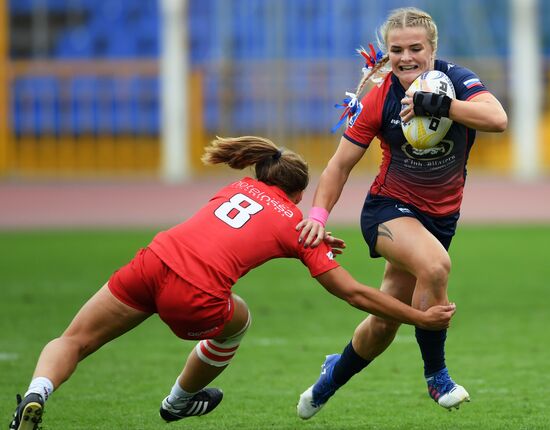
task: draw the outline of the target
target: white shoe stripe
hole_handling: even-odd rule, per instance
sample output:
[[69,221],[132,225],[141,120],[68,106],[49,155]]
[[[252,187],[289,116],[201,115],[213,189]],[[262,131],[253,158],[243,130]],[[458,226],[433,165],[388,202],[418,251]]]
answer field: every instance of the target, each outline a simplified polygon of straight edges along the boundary
[[202,401],[198,401],[200,402],[195,402],[191,408],[188,412],[188,415],[196,415],[196,411],[202,406]]
[[201,415],[205,413],[208,407],[209,403],[208,401],[199,401],[194,403],[194,404],[191,408],[187,413],[189,415]]
[[208,408],[208,402],[204,402],[204,405],[202,409],[198,415],[201,415],[205,413],[207,408]]

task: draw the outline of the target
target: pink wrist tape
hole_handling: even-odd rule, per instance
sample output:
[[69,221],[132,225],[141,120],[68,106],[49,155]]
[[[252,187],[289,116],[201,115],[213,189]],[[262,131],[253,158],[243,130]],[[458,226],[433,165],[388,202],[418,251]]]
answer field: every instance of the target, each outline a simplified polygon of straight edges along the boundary
[[312,207],[309,212],[308,218],[311,219],[315,220],[322,224],[324,228],[328,219],[329,213],[325,208],[319,207]]

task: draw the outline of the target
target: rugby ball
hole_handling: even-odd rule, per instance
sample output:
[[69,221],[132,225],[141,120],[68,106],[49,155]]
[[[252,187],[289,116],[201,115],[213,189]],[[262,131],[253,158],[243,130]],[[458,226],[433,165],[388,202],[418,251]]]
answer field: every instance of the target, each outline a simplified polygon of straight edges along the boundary
[[[453,122],[452,120],[446,117],[441,118],[424,116],[414,116],[409,122],[405,123],[401,122],[402,129],[407,142],[416,149],[428,149],[434,147],[442,140],[449,130]],[[449,77],[441,71],[432,70],[422,73],[411,85],[408,90],[434,92],[440,94],[444,94],[451,98],[456,98],[454,87]]]

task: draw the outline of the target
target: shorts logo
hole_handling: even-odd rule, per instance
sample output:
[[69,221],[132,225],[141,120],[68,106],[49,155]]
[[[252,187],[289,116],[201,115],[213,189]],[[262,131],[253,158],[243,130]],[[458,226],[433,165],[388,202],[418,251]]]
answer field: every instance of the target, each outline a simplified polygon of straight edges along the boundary
[[217,326],[214,327],[206,330],[193,332],[193,331],[188,332],[187,335],[190,337],[200,337],[217,330],[220,328]]
[[326,255],[327,256],[329,260],[333,260],[334,259],[334,255],[332,251],[328,251]]
[[399,205],[395,205],[396,209],[405,214],[412,214],[412,211],[409,209],[405,207],[403,207]]

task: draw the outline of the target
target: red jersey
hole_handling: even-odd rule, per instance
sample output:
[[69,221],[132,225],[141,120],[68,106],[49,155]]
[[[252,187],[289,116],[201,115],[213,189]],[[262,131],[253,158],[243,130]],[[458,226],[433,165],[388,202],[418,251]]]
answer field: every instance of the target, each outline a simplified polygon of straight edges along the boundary
[[[423,150],[414,149],[406,140],[402,131],[399,113],[401,109],[401,100],[405,95],[405,90],[395,76],[390,72],[381,85],[373,88],[362,100],[363,108],[355,121],[350,124],[344,134],[345,138],[356,145],[366,148],[375,136],[380,139],[383,158],[380,171],[370,189],[370,194],[386,196],[414,206],[432,216],[446,216],[458,212],[461,204],[466,175],[466,165],[469,153],[474,142],[476,131],[454,121],[447,134],[441,142],[432,148]],[[453,83],[458,100],[468,100],[488,90],[473,72],[465,68],[437,59],[434,68],[447,74]]]
[[298,242],[299,232],[294,228],[304,218],[301,212],[280,188],[246,177],[220,190],[213,198],[190,219],[166,231],[158,233],[149,245],[150,249],[181,277],[201,289],[221,298],[225,298],[230,295],[232,285],[250,270],[273,258],[296,258],[301,260],[308,268],[312,276],[315,277],[338,266],[328,245],[323,243],[315,248],[305,248]]

